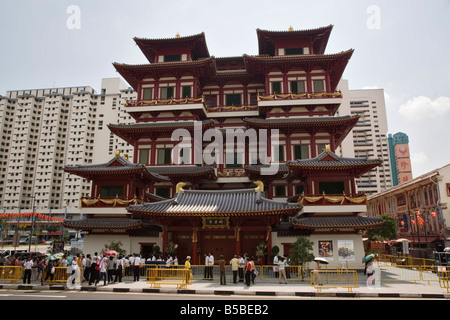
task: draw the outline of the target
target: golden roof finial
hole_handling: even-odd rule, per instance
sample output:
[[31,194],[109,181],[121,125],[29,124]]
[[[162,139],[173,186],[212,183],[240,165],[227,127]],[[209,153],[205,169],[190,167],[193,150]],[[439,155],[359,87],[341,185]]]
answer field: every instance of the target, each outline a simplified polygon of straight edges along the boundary
[[115,156],[117,159],[120,155],[120,150],[116,150],[115,152]]
[[290,26],[288,30],[292,32],[294,30],[292,26]]
[[330,151],[330,146],[328,143],[325,148],[325,150],[328,154]]
[[180,38],[180,34],[178,32],[176,35],[176,38]]
[[259,188],[261,192],[264,192],[264,186],[263,182],[258,180],[259,181],[256,181],[252,182],[256,185],[258,186],[255,188],[255,192],[259,191],[258,190]]
[[182,182],[179,182],[176,186],[176,193],[179,193],[181,190],[181,193],[184,193],[184,191],[183,187],[186,186],[186,183]]

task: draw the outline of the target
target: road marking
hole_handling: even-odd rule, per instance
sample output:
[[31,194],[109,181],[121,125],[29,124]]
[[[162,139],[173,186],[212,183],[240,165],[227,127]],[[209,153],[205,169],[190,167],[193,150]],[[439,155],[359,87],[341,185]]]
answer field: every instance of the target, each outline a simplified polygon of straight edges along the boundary
[[43,295],[29,294],[25,295],[19,294],[0,294],[0,296],[5,297],[35,297],[52,298],[67,298],[67,296],[49,295]]

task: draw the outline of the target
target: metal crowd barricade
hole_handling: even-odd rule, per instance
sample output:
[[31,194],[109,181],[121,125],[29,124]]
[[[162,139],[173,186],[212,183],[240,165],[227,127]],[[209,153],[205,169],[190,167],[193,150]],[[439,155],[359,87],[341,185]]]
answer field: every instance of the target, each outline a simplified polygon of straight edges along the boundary
[[338,269],[334,270],[312,270],[310,274],[311,278],[311,285],[320,291],[324,288],[347,288],[348,292],[352,292],[352,288],[358,287],[358,281],[357,272],[354,270],[341,270]]
[[188,285],[192,285],[192,270],[190,269],[184,268],[184,266],[176,267],[168,267],[155,265],[155,266],[146,270],[146,281],[154,288],[159,288],[163,285],[176,285],[180,289],[186,289]]
[[439,280],[439,284],[441,288],[445,288],[447,291],[447,293],[450,293],[449,281],[450,275],[450,271],[446,271],[448,270],[444,271],[438,271]]
[[23,279],[23,267],[21,266],[0,266],[0,281],[9,281],[12,283],[14,283]]
[[[72,274],[67,272],[68,267],[55,267],[55,271],[53,275],[53,279],[50,278],[46,281],[50,280],[51,282],[66,283],[69,278]],[[79,275],[80,279],[77,280],[81,282],[83,280],[83,276],[84,270],[85,269],[81,268],[79,270]],[[43,270],[42,273],[42,280],[45,280],[47,276],[47,271]]]

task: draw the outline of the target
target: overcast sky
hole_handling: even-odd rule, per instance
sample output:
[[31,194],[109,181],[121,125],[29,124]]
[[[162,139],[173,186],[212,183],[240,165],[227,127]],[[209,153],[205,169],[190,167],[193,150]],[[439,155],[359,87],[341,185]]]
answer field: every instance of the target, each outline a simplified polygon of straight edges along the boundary
[[237,0],[218,1],[212,0],[117,1],[111,0],[70,1],[60,0],[0,0],[0,95],[10,90],[89,85],[99,92],[102,78],[120,76],[112,66],[113,62],[135,64],[148,62],[133,41],[133,37],[173,38],[178,32],[182,37],[205,32],[210,54],[219,57],[258,54],[256,28],[279,31],[286,30],[291,26],[296,30],[334,25],[326,52],[333,53],[354,48],[355,52],[342,78],[349,80],[350,89],[381,88],[385,90],[389,133],[404,132],[409,136],[414,177],[450,163],[450,0],[414,1],[318,0],[314,1],[288,0],[269,1]]

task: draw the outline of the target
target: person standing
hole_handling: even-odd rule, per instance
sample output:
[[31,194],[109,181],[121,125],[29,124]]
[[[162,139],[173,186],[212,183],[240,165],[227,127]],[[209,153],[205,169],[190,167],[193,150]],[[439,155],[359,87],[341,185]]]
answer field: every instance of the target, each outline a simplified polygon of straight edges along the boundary
[[189,284],[191,279],[191,273],[192,273],[190,260],[191,258],[192,257],[188,256],[187,255],[185,265],[186,279],[185,277],[186,284]]
[[106,286],[107,273],[108,261],[108,260],[105,255],[101,260],[100,263],[100,275],[99,279],[96,280],[95,285],[96,286],[103,278],[104,284]]
[[116,262],[116,268],[115,273],[116,271],[114,282],[118,282],[117,281],[118,278],[120,283],[122,280],[122,276],[124,268],[124,260],[122,256],[119,256],[117,261]]
[[31,282],[31,278],[33,263],[30,256],[28,256],[26,261],[25,261],[23,265],[24,267],[23,284],[26,284],[27,281],[29,285]]
[[252,264],[250,259],[249,259],[246,264],[245,267],[245,282],[246,286],[250,286],[251,277],[252,273]]
[[207,278],[210,280],[213,280],[213,274],[214,258],[213,254],[210,252],[209,251],[208,260],[208,274]]
[[133,261],[134,275],[134,281],[139,281],[140,265],[140,259],[139,255],[135,254]]
[[220,281],[220,285],[226,285],[226,263],[222,254],[220,257],[219,263]]
[[244,282],[244,274],[245,262],[244,257],[243,257],[239,255],[238,257],[239,265],[239,271],[238,269],[239,277],[239,282]]
[[279,261],[278,254],[276,254],[273,259],[273,263],[274,267],[273,266],[274,277],[277,278],[279,277],[279,268],[278,263]]
[[110,256],[108,260],[107,268],[107,272],[108,282],[109,283],[113,281],[113,275],[115,268],[115,264],[113,256]]
[[92,262],[91,255],[89,254],[87,254],[85,259],[83,259],[83,267],[84,269],[83,276],[86,281],[89,281],[90,277],[91,266]]
[[286,285],[287,283],[286,272],[285,267],[287,266],[287,262],[285,258],[280,256],[278,264],[279,270],[279,284],[281,284],[281,278],[284,277],[285,283]]
[[230,264],[232,268],[233,278],[233,283],[236,284],[237,282],[237,276],[239,268],[239,261],[237,257],[237,255],[234,255],[233,259],[231,259]]

